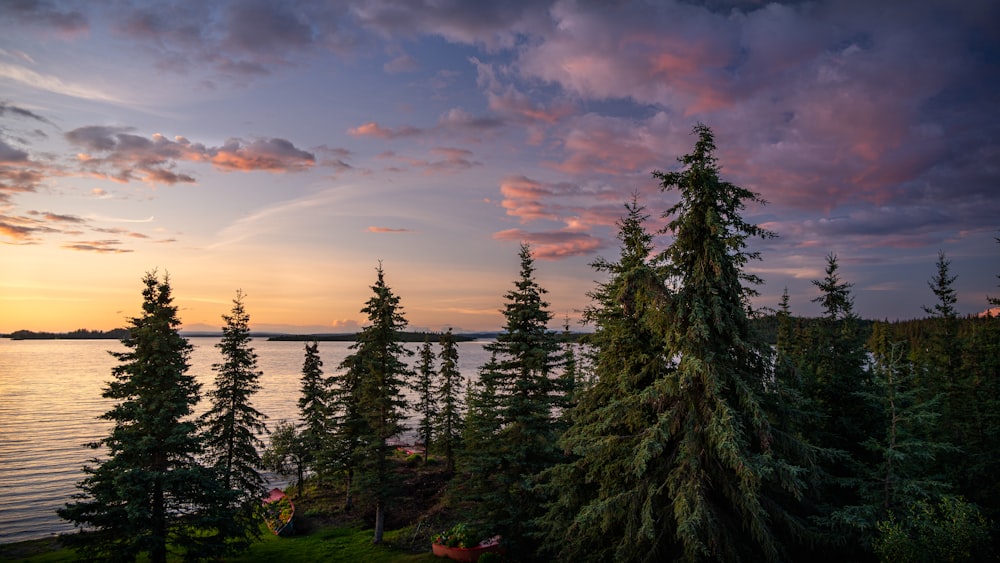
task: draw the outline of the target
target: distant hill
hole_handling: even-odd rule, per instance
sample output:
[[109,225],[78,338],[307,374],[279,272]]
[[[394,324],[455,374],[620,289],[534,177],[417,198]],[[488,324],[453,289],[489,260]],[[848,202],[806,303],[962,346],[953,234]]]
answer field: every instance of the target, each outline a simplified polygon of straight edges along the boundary
[[[317,334],[299,335],[295,334],[273,335],[268,337],[268,341],[327,341],[352,342],[356,340],[356,333],[331,333],[329,334]],[[426,340],[435,343],[439,341],[442,333],[422,332],[403,332],[399,334],[402,342],[423,342]],[[480,338],[490,338],[495,336],[495,333],[479,333],[477,334],[453,334],[453,338],[457,342],[471,341]]]
[[58,339],[67,340],[113,339],[120,340],[128,335],[128,330],[124,328],[119,328],[107,331],[80,329],[70,332],[64,333],[38,332],[26,330],[19,330],[4,336],[13,340],[54,340]]

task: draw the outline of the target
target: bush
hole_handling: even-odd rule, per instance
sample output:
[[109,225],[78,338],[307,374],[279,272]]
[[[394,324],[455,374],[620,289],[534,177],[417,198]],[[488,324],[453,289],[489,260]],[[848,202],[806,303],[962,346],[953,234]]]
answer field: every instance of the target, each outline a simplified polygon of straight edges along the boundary
[[434,543],[451,547],[471,548],[479,545],[482,537],[477,530],[467,523],[458,523],[448,530],[435,535],[431,538]]
[[924,501],[918,501],[910,505],[906,514],[900,519],[891,514],[889,519],[878,522],[877,527],[879,534],[874,543],[875,552],[883,562],[969,562],[991,560],[990,533],[991,525],[975,505],[957,497],[945,497],[935,504]]

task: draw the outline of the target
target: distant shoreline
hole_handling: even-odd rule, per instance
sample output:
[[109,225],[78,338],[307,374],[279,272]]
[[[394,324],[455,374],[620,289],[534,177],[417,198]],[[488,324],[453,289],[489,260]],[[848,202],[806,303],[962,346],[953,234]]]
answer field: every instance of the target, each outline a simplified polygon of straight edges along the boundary
[[[40,332],[25,330],[20,330],[7,334],[0,334],[0,338],[7,338],[13,340],[120,340],[128,336],[127,329],[122,328],[106,331],[81,329],[70,332]],[[356,340],[357,333],[292,334],[268,332],[250,332],[252,338],[264,338],[270,341],[287,341],[296,342],[321,341],[352,342]],[[426,332],[400,332],[400,339],[405,342],[421,342],[428,340],[436,344],[444,333]],[[453,338],[457,343],[496,338],[497,332],[452,334]],[[187,332],[181,331],[181,335],[188,338],[218,338],[222,336],[222,332]]]

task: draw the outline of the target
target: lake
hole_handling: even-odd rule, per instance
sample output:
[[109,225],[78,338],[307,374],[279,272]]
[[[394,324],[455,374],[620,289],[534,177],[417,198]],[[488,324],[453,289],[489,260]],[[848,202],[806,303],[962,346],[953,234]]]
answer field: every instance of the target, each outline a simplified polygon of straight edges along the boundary
[[[80,491],[75,486],[84,476],[81,468],[96,452],[82,445],[107,436],[111,423],[97,419],[114,404],[100,396],[117,362],[108,352],[126,350],[117,340],[0,340],[0,544],[39,538],[74,531],[72,524],[62,520],[54,513]],[[280,420],[297,420],[300,378],[305,342],[272,342],[255,338],[252,345],[258,356],[262,389],[254,398],[253,405],[268,417],[271,428]],[[198,415],[209,407],[204,395],[213,384],[215,375],[210,366],[222,359],[215,346],[219,338],[189,338],[193,346],[190,371],[202,384],[203,399],[195,409]],[[459,342],[459,368],[464,378],[475,378],[478,368],[489,359],[482,346],[488,341]],[[319,342],[319,349],[325,374],[330,375],[350,351],[346,342]],[[270,476],[279,487],[289,482],[277,476]],[[406,344],[416,352],[421,344]],[[417,358],[415,354],[409,361],[415,366]],[[435,355],[441,350],[435,342]]]

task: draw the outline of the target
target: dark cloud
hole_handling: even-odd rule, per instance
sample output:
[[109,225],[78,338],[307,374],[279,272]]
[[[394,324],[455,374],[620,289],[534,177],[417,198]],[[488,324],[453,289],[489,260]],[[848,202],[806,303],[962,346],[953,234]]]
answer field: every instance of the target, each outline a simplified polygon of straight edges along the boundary
[[28,153],[20,149],[14,147],[8,144],[2,139],[0,139],[0,165],[19,165],[28,162]]
[[219,74],[236,79],[268,75],[277,68],[296,65],[301,56],[322,48],[345,53],[359,43],[357,33],[349,19],[349,6],[344,3],[313,2],[309,0],[281,2],[232,0],[220,2],[184,2],[172,5],[170,10],[128,2],[114,13],[115,27],[121,34],[155,51],[159,56],[158,68],[185,74],[208,62]]
[[42,0],[5,0],[3,8],[0,12],[0,19],[5,19],[17,25],[26,25],[54,30],[61,34],[74,35],[86,32],[89,28],[88,18],[81,11],[62,8],[57,2]]
[[19,117],[22,117],[34,120],[50,125],[55,125],[46,118],[26,109],[16,106],[4,101],[0,101],[0,117],[3,117],[8,114]]
[[406,36],[418,33],[439,35],[450,41],[483,45],[490,49],[513,47],[525,35],[536,34],[548,28],[550,24],[548,16],[550,1],[520,0],[504,2],[468,2],[461,0],[369,0],[355,4],[354,12],[362,24],[389,36]]

